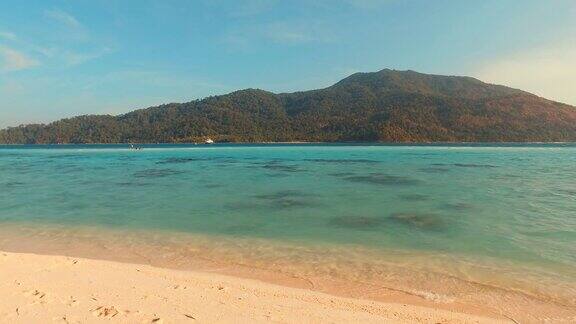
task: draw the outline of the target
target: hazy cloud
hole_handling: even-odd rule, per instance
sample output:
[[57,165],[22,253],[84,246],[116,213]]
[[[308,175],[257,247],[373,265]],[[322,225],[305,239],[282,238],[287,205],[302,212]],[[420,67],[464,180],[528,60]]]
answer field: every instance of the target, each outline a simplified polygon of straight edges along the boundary
[[29,57],[23,53],[9,47],[5,46],[0,46],[0,69],[3,71],[15,71],[27,69],[35,66],[40,64],[39,62]]
[[114,51],[111,48],[105,47],[99,50],[85,53],[70,51],[61,51],[56,55],[63,61],[66,66],[76,66],[101,57]]
[[16,40],[17,38],[17,37],[14,33],[6,31],[0,31],[0,38],[1,38],[9,40]]
[[223,43],[236,50],[249,50],[259,43],[274,43],[280,45],[290,46],[316,42],[333,42],[336,38],[330,28],[320,22],[310,23],[295,21],[279,21],[271,23],[259,25],[251,25],[242,29],[234,29],[225,34],[222,39]]
[[285,44],[292,44],[308,42],[314,40],[314,36],[302,26],[294,26],[290,24],[286,23],[274,23],[265,28],[264,36],[269,39],[275,42]]
[[48,18],[52,19],[70,27],[75,28],[81,27],[81,24],[75,17],[68,13],[62,10],[58,9],[53,9],[49,10],[44,10],[44,15]]
[[576,41],[546,47],[521,51],[503,58],[485,63],[476,68],[473,74],[484,81],[506,85],[528,91],[544,97],[569,104],[576,105],[576,45]]

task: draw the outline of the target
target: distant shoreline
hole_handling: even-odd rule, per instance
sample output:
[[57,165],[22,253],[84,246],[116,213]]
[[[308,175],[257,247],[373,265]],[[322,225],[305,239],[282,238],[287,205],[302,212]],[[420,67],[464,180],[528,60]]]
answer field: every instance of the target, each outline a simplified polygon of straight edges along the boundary
[[348,145],[355,146],[510,146],[533,145],[576,145],[576,142],[485,142],[318,142],[295,141],[291,142],[218,142],[211,144],[187,142],[188,143],[154,143],[150,142],[136,143],[66,143],[50,143],[42,144],[38,143],[30,144],[0,144],[0,147],[11,147],[24,146],[28,147],[39,146],[62,147],[71,146],[127,146],[132,145],[159,146],[195,146],[206,147],[215,146],[254,145],[309,145],[344,146]]

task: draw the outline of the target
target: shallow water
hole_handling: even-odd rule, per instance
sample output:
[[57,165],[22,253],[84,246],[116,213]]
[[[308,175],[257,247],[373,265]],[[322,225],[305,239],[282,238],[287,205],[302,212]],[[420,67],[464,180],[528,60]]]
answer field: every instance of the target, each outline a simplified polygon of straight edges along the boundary
[[[418,260],[418,268],[474,281],[530,290],[530,286],[540,293],[560,291],[563,296],[576,296],[576,262],[576,144],[527,144],[523,145],[390,146],[370,145],[278,145],[148,146],[142,151],[130,151],[121,146],[0,146],[0,223],[26,226],[29,237],[37,236],[46,227],[57,226],[60,230],[91,227],[125,233],[156,232],[177,234],[204,237],[204,247],[213,244],[213,253],[229,253],[262,264],[297,262],[316,265],[312,270],[329,273],[328,267],[348,262],[346,271],[364,273],[383,269],[381,262],[416,265],[410,260]],[[508,279],[496,280],[504,271],[510,274]],[[162,246],[164,239],[154,241],[154,247]],[[179,258],[185,258],[187,253],[179,253]]]

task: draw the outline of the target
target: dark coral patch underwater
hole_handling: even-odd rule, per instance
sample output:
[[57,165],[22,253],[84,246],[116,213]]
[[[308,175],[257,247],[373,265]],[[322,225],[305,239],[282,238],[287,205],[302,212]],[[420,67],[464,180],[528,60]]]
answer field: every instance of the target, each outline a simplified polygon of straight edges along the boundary
[[304,159],[303,161],[311,162],[326,163],[347,164],[363,164],[361,163],[368,164],[376,164],[381,162],[373,160],[365,159]]
[[428,200],[431,198],[427,195],[414,193],[415,194],[404,194],[399,196],[400,199],[407,201],[423,201]]
[[265,202],[268,207],[272,208],[283,209],[298,208],[319,206],[320,205],[317,200],[314,196],[299,190],[283,190],[271,193],[253,196],[256,198]]
[[456,203],[447,203],[443,205],[442,204],[442,208],[448,210],[463,211],[470,210],[474,208],[474,206],[468,203],[460,202]]
[[296,172],[302,172],[303,170],[296,166],[292,165],[288,165],[276,163],[269,163],[264,165],[261,167],[267,170],[283,172],[291,172],[289,173]]
[[398,186],[417,185],[421,183],[419,180],[403,176],[390,175],[381,173],[373,173],[366,175],[361,175],[349,176],[343,177],[344,180],[352,182],[386,186]]
[[448,168],[437,166],[431,166],[427,167],[421,168],[419,170],[423,172],[430,173],[445,173],[450,171],[450,169]]
[[174,157],[170,158],[167,158],[160,161],[156,162],[156,164],[180,164],[189,163],[191,162],[204,160],[206,159],[196,158],[185,158]]
[[258,195],[254,197],[261,199],[275,200],[276,199],[292,198],[296,197],[298,198],[302,197],[306,197],[310,196],[306,192],[298,190],[282,190],[271,193]]
[[184,173],[184,171],[175,170],[171,169],[148,169],[140,171],[134,172],[133,176],[137,178],[159,178],[171,176]]
[[451,166],[463,168],[497,168],[497,166],[496,165],[486,164],[466,163],[454,163],[450,164],[440,163],[435,163],[431,165],[435,167],[440,167]]
[[385,223],[385,219],[376,217],[366,216],[358,216],[355,215],[351,216],[342,216],[331,218],[329,221],[329,225],[340,228],[360,230],[374,230],[384,225]]
[[440,215],[429,213],[394,213],[390,216],[390,220],[409,227],[421,230],[441,230],[445,225],[444,221]]

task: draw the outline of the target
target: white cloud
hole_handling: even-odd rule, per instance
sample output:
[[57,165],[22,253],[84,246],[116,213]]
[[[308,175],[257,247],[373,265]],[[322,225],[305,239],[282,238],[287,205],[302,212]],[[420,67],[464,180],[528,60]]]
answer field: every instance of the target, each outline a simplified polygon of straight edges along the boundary
[[0,46],[0,69],[3,71],[15,71],[27,69],[35,66],[39,65],[39,62],[16,50],[6,46]]
[[485,62],[476,68],[473,74],[484,81],[506,85],[528,91],[549,99],[576,105],[576,46],[576,42],[567,42],[559,44],[520,52],[489,62]]
[[16,40],[17,38],[17,37],[14,33],[6,31],[0,31],[0,38],[1,38],[9,40]]
[[58,9],[53,9],[49,10],[44,10],[44,15],[49,18],[57,21],[63,24],[69,26],[67,27],[77,28],[82,26],[81,24],[75,17],[68,13],[62,10]]
[[[26,35],[16,38],[16,35],[7,31],[0,31],[0,40],[3,38],[12,40],[10,43],[12,48],[4,47],[0,57],[4,57],[3,70],[20,70],[39,64],[36,60],[29,58],[30,54],[41,59],[43,66],[52,67],[67,68],[77,66],[96,59],[113,52],[113,49],[103,44],[98,44],[92,40],[86,28],[73,16],[59,9],[44,10],[44,17],[62,24],[64,28],[55,28],[47,31],[52,33],[49,41],[41,39],[29,40]],[[28,52],[28,56],[23,54]],[[17,46],[18,51],[14,50]]]

